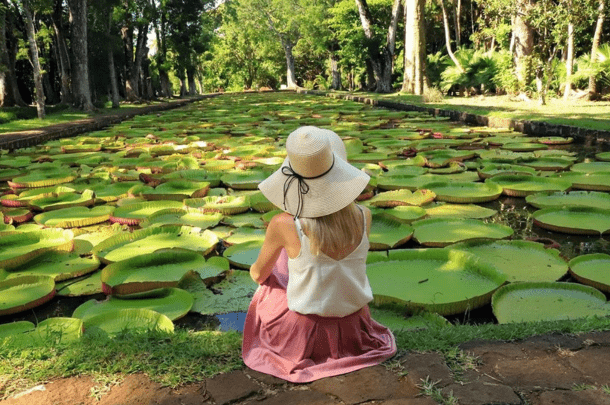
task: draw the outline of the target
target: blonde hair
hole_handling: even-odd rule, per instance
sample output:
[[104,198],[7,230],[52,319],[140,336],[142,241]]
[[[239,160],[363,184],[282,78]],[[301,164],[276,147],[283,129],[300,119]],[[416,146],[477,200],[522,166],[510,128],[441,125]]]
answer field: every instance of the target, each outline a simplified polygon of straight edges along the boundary
[[318,255],[323,247],[325,251],[335,251],[347,246],[351,246],[360,241],[362,234],[367,229],[362,229],[364,222],[363,217],[359,209],[354,202],[344,208],[334,213],[325,216],[313,218],[302,218],[301,220],[310,241],[312,255]]

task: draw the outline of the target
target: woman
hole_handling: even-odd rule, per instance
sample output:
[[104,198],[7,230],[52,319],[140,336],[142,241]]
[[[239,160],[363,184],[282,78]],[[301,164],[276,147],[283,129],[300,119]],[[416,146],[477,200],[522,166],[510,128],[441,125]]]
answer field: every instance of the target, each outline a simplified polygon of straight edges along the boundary
[[[293,382],[309,382],[320,378],[342,374],[379,363],[393,356],[396,351],[394,338],[389,330],[371,319],[367,303],[373,299],[366,272],[366,258],[369,246],[368,237],[371,221],[371,212],[366,208],[358,206],[353,202],[368,183],[370,177],[345,161],[345,148],[336,134],[314,127],[302,127],[290,134],[286,142],[287,158],[280,169],[259,185],[260,190],[273,203],[285,211],[275,216],[269,224],[260,254],[250,270],[252,278],[261,285],[252,299],[244,327],[243,358],[247,367]],[[333,152],[331,142],[340,153]]]

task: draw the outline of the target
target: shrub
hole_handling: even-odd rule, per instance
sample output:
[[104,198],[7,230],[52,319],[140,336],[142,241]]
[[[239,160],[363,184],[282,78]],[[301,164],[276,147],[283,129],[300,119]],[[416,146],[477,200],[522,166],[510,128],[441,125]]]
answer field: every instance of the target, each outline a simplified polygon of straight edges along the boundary
[[423,99],[424,103],[438,103],[442,102],[444,98],[443,93],[441,90],[435,87],[426,87],[424,90]]

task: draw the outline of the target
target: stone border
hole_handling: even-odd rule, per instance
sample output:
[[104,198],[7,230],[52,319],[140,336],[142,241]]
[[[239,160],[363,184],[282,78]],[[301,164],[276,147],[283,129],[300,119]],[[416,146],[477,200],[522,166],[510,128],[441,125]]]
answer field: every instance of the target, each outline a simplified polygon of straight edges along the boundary
[[404,111],[414,111],[425,112],[435,116],[448,117],[453,121],[457,121],[472,125],[485,126],[497,128],[510,128],[525,134],[535,136],[551,136],[570,137],[583,142],[596,144],[610,144],[610,131],[596,130],[567,125],[562,125],[552,124],[540,121],[520,120],[515,120],[507,118],[491,117],[479,115],[458,111],[441,109],[395,102],[382,99],[378,100],[356,95],[345,95],[323,91],[300,89],[296,93],[303,94],[309,94],[334,98],[354,101],[381,107]]
[[98,116],[30,130],[6,133],[0,134],[0,149],[11,150],[22,148],[31,147],[47,141],[67,137],[75,136],[83,133],[100,130],[111,125],[117,124],[138,115],[141,115],[178,108],[199,100],[219,96],[220,92],[192,97],[139,108],[132,108],[120,110],[117,113]]

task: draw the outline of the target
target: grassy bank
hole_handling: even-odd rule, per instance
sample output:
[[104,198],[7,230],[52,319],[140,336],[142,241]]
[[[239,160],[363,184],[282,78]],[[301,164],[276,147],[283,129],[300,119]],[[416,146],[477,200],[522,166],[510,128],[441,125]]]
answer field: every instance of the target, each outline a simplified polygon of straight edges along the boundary
[[[565,100],[556,98],[552,98],[547,101],[548,105],[540,106],[535,100],[529,101],[516,100],[510,96],[443,97],[442,101],[425,103],[422,96],[418,96],[398,93],[388,94],[366,93],[356,93],[360,96],[364,96],[374,99],[386,99],[407,104],[465,112],[485,116],[523,120],[542,121],[554,124],[565,125],[601,130],[608,130],[610,126],[610,101]],[[349,94],[345,92],[337,92],[341,94]]]
[[72,109],[66,106],[49,106],[46,110],[46,118],[42,120],[37,119],[36,106],[0,108],[0,133],[4,133],[29,130],[59,124],[88,118],[103,115],[114,114],[123,109],[139,108],[161,103],[161,101],[155,101],[145,104],[123,103],[122,102],[119,109],[112,109],[110,102],[90,113]]
[[[197,332],[177,328],[174,334],[129,332],[114,338],[85,336],[76,342],[58,345],[54,341],[42,346],[26,348],[14,347],[0,341],[0,400],[39,383],[59,378],[81,375],[90,375],[99,381],[118,381],[126,374],[143,373],[165,386],[173,387],[244,367],[241,358],[241,334],[234,332]],[[610,330],[610,317],[562,321],[499,325],[457,325],[412,331],[395,331],[399,354],[409,351],[438,351],[448,356],[455,356],[459,344],[476,339],[491,340],[516,340],[547,333],[581,333],[593,331]],[[394,360],[388,360],[390,366]]]

